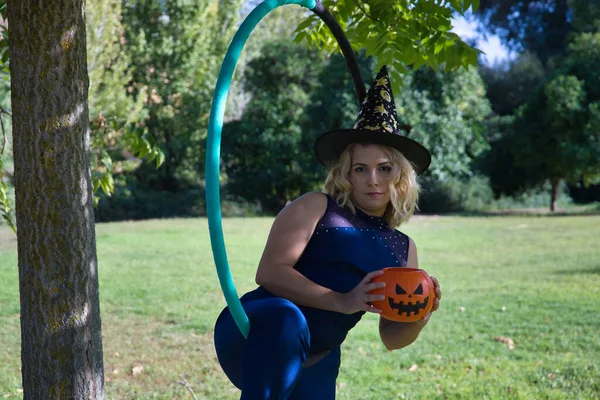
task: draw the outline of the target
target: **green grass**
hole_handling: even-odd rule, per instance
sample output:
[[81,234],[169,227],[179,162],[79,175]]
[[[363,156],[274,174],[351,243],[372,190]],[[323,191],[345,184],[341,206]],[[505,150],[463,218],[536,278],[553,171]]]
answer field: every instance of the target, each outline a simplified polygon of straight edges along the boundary
[[[414,218],[404,230],[417,242],[420,266],[439,279],[444,293],[442,306],[414,344],[400,351],[387,352],[378,339],[376,317],[368,315],[350,334],[343,348],[343,362],[338,384],[338,400],[371,399],[600,399],[600,216],[517,216]],[[239,392],[226,380],[216,361],[211,337],[214,321],[224,304],[213,265],[205,218],[98,224],[97,231],[107,399],[192,399],[191,393],[181,382],[185,380],[200,399],[239,399]],[[19,307],[16,247],[7,228],[0,228],[0,398],[21,398],[19,363]],[[239,293],[254,287],[253,275],[272,220],[267,218],[223,220],[229,258]],[[493,339],[502,335],[515,342],[514,350]],[[141,365],[141,373],[132,372]]]

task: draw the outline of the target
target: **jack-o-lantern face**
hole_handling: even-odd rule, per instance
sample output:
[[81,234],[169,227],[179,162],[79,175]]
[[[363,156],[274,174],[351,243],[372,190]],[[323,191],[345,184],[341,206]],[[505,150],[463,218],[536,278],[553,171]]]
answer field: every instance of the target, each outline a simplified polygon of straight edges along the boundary
[[413,322],[422,319],[432,309],[435,296],[435,289],[432,281],[428,274],[423,270],[414,268],[394,267],[383,269],[384,273],[372,280],[375,282],[386,282],[386,288],[375,290],[371,294],[384,294],[387,298],[382,301],[378,301],[371,303],[376,307],[382,310],[381,316],[391,320],[403,322]]

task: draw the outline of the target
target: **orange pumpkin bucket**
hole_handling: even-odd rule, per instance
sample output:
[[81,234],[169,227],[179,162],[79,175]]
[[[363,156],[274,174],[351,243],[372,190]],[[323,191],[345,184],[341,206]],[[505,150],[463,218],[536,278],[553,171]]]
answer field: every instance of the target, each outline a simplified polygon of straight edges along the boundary
[[420,320],[430,312],[433,306],[435,298],[435,288],[429,275],[424,270],[415,268],[395,267],[383,268],[384,274],[374,278],[371,282],[385,282],[387,287],[373,290],[370,294],[383,294],[387,297],[381,301],[376,301],[372,302],[373,306],[382,310],[381,316],[387,319],[400,322],[412,322]]

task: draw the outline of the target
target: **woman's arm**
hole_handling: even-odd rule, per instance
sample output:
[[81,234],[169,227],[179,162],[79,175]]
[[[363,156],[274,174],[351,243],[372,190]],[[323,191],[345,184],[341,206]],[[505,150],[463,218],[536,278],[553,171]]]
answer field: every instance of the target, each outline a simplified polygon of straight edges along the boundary
[[[379,331],[381,340],[388,350],[393,350],[400,349],[409,345],[415,341],[431,316],[431,312],[419,321],[407,323],[393,321],[380,317]],[[416,245],[413,240],[409,237],[409,245],[407,267],[412,268],[418,268],[418,261]],[[436,291],[436,297],[432,311],[438,310],[441,293],[437,279],[432,277]]]
[[274,295],[286,298],[297,304],[321,309],[346,313],[353,313],[361,310],[375,312],[380,311],[371,307],[367,302],[379,300],[383,300],[384,295],[368,295],[367,292],[379,287],[381,283],[370,283],[371,279],[380,274],[380,271],[368,274],[359,285],[350,292],[345,294],[339,293],[317,284],[305,277],[293,267],[304,251],[315,230],[317,224],[326,211],[327,199],[323,193],[311,192],[300,197],[283,209],[276,218],[270,232],[256,275],[256,283],[262,286]]

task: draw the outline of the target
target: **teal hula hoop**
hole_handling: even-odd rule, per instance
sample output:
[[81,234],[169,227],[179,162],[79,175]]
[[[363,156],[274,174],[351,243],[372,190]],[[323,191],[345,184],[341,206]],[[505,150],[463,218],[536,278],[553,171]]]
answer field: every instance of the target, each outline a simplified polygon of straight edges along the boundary
[[288,4],[296,4],[312,10],[326,23],[338,41],[351,71],[358,99],[359,105],[367,94],[352,50],[340,27],[328,11],[316,0],[266,0],[255,8],[245,19],[234,36],[223,61],[213,96],[213,100],[209,119],[206,154],[206,204],[209,230],[212,250],[218,276],[225,299],[233,318],[244,337],[248,338],[250,323],[241,303],[234,285],[229,266],[224,241],[220,200],[220,184],[219,180],[221,135],[226,104],[232,77],[241,52],[252,31],[261,20],[270,12],[276,8]]

